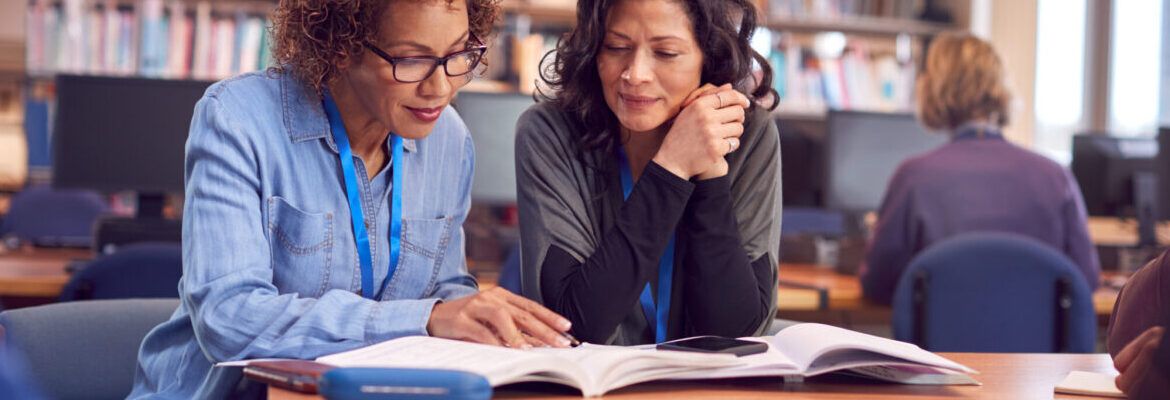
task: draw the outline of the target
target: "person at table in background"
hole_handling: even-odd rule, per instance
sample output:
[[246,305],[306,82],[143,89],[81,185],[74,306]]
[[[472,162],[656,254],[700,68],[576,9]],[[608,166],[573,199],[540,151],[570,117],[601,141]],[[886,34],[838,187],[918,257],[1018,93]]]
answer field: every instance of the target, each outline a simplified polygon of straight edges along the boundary
[[480,292],[466,269],[461,228],[468,210],[474,151],[466,126],[448,105],[455,91],[470,80],[485,50],[480,39],[487,38],[500,10],[494,0],[286,1],[279,3],[273,18],[276,70],[239,76],[213,85],[197,104],[187,145],[185,209],[183,219],[184,273],[179,287],[182,303],[171,319],[150,332],[141,347],[132,398],[228,398],[263,396],[263,385],[241,381],[239,368],[212,368],[217,362],[259,358],[310,359],[408,335],[426,335],[517,347],[568,344],[561,334],[570,322],[529,300],[500,289]]
[[1120,373],[1116,380],[1118,388],[1135,398],[1170,398],[1170,360],[1164,357],[1170,350],[1159,348],[1166,343],[1165,330],[1170,322],[1170,250],[1167,250],[1132,275],[1119,294],[1110,318],[1106,342],[1106,347],[1114,359],[1116,367]]
[[[692,335],[746,336],[764,333],[771,321],[775,305],[781,203],[778,131],[767,110],[756,101],[776,101],[776,93],[770,89],[771,69],[765,59],[750,48],[748,39],[756,27],[756,10],[749,1],[585,0],[578,2],[576,26],[550,55],[552,69],[541,77],[553,89],[521,117],[517,124],[516,155],[521,238],[523,293],[573,321],[573,333],[583,341],[625,345],[657,342]],[[760,78],[753,78],[753,61],[762,67]]]
[[889,304],[901,275],[915,255],[938,241],[966,232],[993,231],[1018,233],[1040,240],[1068,256],[1077,266],[1091,289],[1097,288],[1100,270],[1095,248],[1088,235],[1085,208],[1080,190],[1069,170],[1042,156],[1008,142],[1002,133],[1010,118],[1010,96],[1001,59],[989,43],[966,33],[947,33],[939,36],[931,43],[925,64],[917,83],[918,118],[928,129],[948,132],[952,141],[934,150],[903,161],[889,182],[860,274],[864,297],[876,302]]

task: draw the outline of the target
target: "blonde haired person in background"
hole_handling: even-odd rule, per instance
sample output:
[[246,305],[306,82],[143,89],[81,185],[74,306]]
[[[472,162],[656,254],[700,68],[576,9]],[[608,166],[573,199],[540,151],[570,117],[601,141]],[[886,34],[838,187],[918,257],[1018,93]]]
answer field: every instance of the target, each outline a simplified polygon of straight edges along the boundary
[[864,296],[879,303],[889,303],[901,274],[915,255],[936,242],[961,233],[976,231],[997,231],[1023,234],[1050,245],[1070,258],[1079,268],[1091,289],[1097,287],[1099,271],[1096,251],[1087,233],[1085,208],[1080,190],[1069,171],[1051,160],[1005,141],[1001,130],[1010,120],[1010,92],[1006,85],[1001,59],[990,44],[969,34],[948,33],[938,36],[928,49],[926,63],[917,83],[919,120],[929,129],[948,132],[952,139],[948,144],[904,161],[892,177],[882,203],[872,239],[869,244],[861,276]]

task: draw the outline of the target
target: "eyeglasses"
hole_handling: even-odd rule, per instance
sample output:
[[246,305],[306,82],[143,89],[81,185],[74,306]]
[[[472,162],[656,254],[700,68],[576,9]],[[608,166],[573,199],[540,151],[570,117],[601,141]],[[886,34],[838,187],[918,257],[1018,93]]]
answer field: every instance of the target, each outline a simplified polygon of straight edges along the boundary
[[[450,77],[466,76],[479,65],[486,50],[486,46],[480,45],[442,57],[425,56],[405,57],[393,57],[368,42],[364,45],[378,56],[392,65],[394,78],[401,83],[413,83],[425,80],[431,76],[439,65],[443,66],[444,72]],[[467,76],[468,81],[472,76]]]

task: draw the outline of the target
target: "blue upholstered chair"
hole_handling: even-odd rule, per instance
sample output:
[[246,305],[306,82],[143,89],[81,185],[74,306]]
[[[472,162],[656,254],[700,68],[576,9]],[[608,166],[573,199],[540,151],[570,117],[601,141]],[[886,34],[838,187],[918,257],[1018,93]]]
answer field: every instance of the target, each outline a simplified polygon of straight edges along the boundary
[[33,186],[23,190],[13,197],[8,214],[0,227],[0,236],[35,245],[89,247],[92,242],[94,224],[100,215],[108,211],[108,205],[97,193],[83,190],[67,190],[53,189],[46,186]]
[[960,235],[931,246],[914,258],[900,280],[894,296],[893,325],[895,339],[916,343],[930,351],[973,352],[1064,352],[1085,353],[1094,351],[1096,322],[1091,295],[1084,277],[1067,257],[1045,244],[1025,236],[1007,233],[982,232]]
[[517,243],[510,248],[510,249],[504,261],[501,266],[501,271],[498,280],[498,286],[513,293],[519,294],[521,290],[521,260],[520,245]]
[[87,263],[73,275],[62,291],[59,301],[131,298],[178,298],[178,283],[182,273],[182,252],[181,245],[176,243],[140,243],[124,246],[113,254],[105,255]]
[[0,325],[3,329],[3,345],[21,351],[26,357],[29,372],[50,397],[61,400],[78,399],[106,399],[125,398],[131,390],[140,342],[150,330],[170,317],[179,304],[179,299],[131,299],[127,300],[105,300],[59,303],[0,312]]

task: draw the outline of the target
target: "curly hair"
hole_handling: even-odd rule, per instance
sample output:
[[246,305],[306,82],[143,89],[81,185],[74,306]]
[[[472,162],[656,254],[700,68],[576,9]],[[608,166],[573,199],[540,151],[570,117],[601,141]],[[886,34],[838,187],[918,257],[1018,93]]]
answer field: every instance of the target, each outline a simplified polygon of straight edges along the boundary
[[[381,19],[389,2],[385,0],[281,0],[273,14],[271,33],[275,68],[279,71],[288,71],[313,88],[320,94],[328,83],[339,74],[339,65],[348,62],[358,62],[365,52],[364,43],[376,43],[381,27]],[[486,42],[500,14],[499,0],[466,0],[471,36]],[[451,3],[457,0],[430,0]]]
[[928,49],[924,69],[920,75],[916,85],[919,118],[924,125],[935,130],[950,130],[972,121],[984,119],[1001,127],[1009,124],[1011,95],[1005,81],[1005,71],[1002,61],[991,44],[970,34],[950,32],[942,34],[935,38]]
[[[583,148],[611,150],[619,141],[617,118],[604,100],[598,69],[597,59],[606,31],[605,21],[611,8],[621,0],[582,0],[578,2],[576,28],[558,41],[556,49],[546,54],[541,62],[541,78],[554,93],[537,92],[538,100],[549,101],[570,116],[584,134],[579,140]],[[754,108],[758,102],[770,96],[775,100],[780,99],[772,86],[772,71],[766,58],[753,50],[749,40],[757,25],[756,7],[747,0],[712,1],[708,0],[677,0],[684,8],[689,18],[697,44],[704,55],[700,82],[718,85],[730,83],[739,91],[747,94]],[[753,75],[753,60],[761,67],[762,76],[756,81]]]

